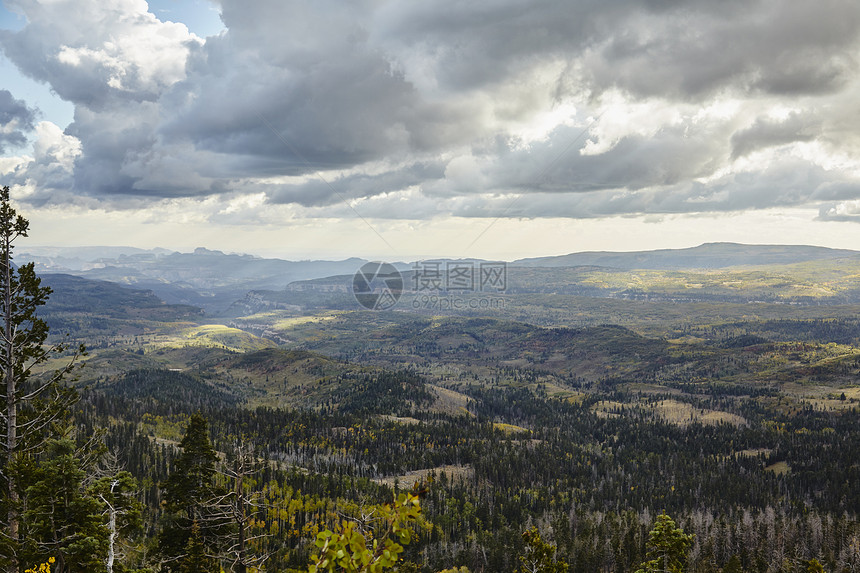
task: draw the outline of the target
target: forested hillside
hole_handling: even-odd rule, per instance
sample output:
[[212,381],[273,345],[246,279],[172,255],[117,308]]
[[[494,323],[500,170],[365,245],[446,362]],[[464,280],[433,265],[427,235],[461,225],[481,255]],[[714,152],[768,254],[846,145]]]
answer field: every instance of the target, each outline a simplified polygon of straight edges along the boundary
[[[39,542],[26,548],[27,566],[53,558],[67,571],[102,571],[107,565],[110,514],[117,524],[113,571],[307,571],[338,538],[324,533],[357,530],[386,540],[385,516],[406,515],[389,541],[403,547],[391,570],[433,572],[456,567],[475,572],[555,571],[634,572],[654,560],[654,532],[671,517],[691,540],[683,552],[683,571],[840,572],[860,569],[860,329],[855,306],[686,303],[598,299],[514,293],[511,306],[481,316],[450,313],[356,311],[340,299],[347,294],[294,290],[258,313],[266,297],[246,298],[228,319],[211,318],[192,307],[164,304],[150,293],[74,277],[52,276],[50,303],[42,309],[53,339],[87,343],[89,353],[68,377],[80,399],[57,405],[66,417],[57,440],[33,459],[32,484],[46,483],[52,470],[64,475],[62,491],[91,512],[89,522],[64,512],[66,532],[88,523],[83,546],[69,534],[56,544],[23,512],[21,524]],[[34,367],[34,379],[45,379],[74,356],[68,347]],[[25,488],[21,499],[56,504],[56,498]],[[384,507],[406,491],[418,497]]]
[[[411,488],[416,478],[426,492],[422,504],[428,528],[405,555],[428,571],[454,565],[489,571],[513,571],[523,547],[520,533],[534,524],[558,546],[558,553],[577,571],[630,571],[645,558],[647,534],[657,513],[666,509],[686,531],[696,534],[689,563],[692,571],[718,571],[736,555],[746,571],[768,571],[773,564],[818,558],[830,570],[848,570],[857,563],[860,528],[855,519],[860,503],[860,438],[857,408],[825,412],[811,406],[784,412],[732,394],[703,395],[686,403],[694,410],[732,411],[743,421],[666,420],[658,407],[677,398],[676,394],[589,396],[579,400],[550,399],[541,387],[480,388],[456,385],[469,399],[467,411],[459,416],[424,410],[432,396],[410,371],[383,373],[360,380],[339,402],[314,410],[241,408],[230,394],[180,375],[148,371],[133,373],[111,385],[85,392],[76,417],[84,427],[110,426],[106,442],[143,485],[147,530],[157,531],[163,492],[156,485],[166,479],[176,455],[174,447],[193,412],[199,411],[209,420],[214,448],[229,455],[240,444],[252,447],[260,463],[250,490],[266,500],[256,512],[261,534],[256,550],[270,554],[269,571],[303,567],[313,549],[310,542],[320,528],[334,527],[341,514],[356,516],[361,504],[386,501],[399,488]],[[600,398],[616,399],[609,409]],[[110,424],[111,419],[140,421]]]

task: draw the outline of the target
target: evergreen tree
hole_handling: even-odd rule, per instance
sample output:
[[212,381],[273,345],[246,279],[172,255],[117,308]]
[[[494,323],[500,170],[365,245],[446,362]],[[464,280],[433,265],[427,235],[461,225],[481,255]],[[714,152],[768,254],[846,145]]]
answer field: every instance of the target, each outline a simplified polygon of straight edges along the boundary
[[635,573],[682,573],[686,565],[687,557],[692,543],[693,535],[684,533],[664,511],[657,516],[657,520],[649,535],[647,555],[648,561],[642,563]]
[[0,416],[3,422],[0,426],[0,566],[10,573],[17,573],[22,546],[22,516],[27,486],[20,478],[56,436],[53,423],[68,415],[68,407],[77,400],[76,392],[62,384],[63,379],[73,368],[78,357],[84,353],[83,346],[74,351],[66,365],[48,376],[31,377],[33,367],[66,350],[64,345],[47,345],[48,325],[37,316],[37,311],[48,299],[52,289],[43,286],[35,273],[33,263],[17,266],[13,262],[14,243],[17,239],[28,236],[29,222],[11,207],[9,187],[0,188],[0,324],[0,374],[4,380],[0,387]]
[[165,500],[169,509],[176,511],[184,511],[189,519],[195,519],[196,513],[210,497],[214,487],[215,465],[217,461],[217,455],[210,442],[207,421],[201,414],[197,413],[191,416],[186,432],[180,444],[182,453],[175,464],[174,470],[165,484]]
[[198,522],[195,520],[192,524],[185,550],[185,555],[181,561],[178,569],[179,573],[211,573],[218,570],[215,560],[206,555],[206,549]]
[[722,570],[723,573],[743,573],[743,570],[740,558],[736,554],[731,556],[731,557],[725,566]]
[[183,452],[176,461],[172,472],[163,484],[166,514],[164,525],[159,537],[159,551],[165,562],[165,570],[172,572],[184,571],[189,559],[198,559],[187,552],[192,548],[196,551],[199,543],[204,554],[217,555],[222,540],[229,532],[230,516],[223,505],[227,494],[215,485],[217,455],[209,440],[207,420],[197,412],[191,418],[180,446]]
[[44,459],[34,465],[32,471],[26,474],[26,483],[30,484],[25,491],[27,503],[22,522],[22,553],[29,562],[38,562],[52,556],[56,558],[55,573],[83,573],[104,571],[104,559],[107,552],[108,533],[102,515],[102,506],[95,497],[85,490],[84,483],[87,473],[84,460],[76,452],[74,443],[66,438],[50,442]]

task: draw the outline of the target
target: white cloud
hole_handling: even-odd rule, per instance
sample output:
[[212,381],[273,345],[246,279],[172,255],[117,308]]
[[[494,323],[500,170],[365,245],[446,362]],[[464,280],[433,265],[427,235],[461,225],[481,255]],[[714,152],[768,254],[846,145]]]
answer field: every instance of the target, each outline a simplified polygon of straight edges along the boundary
[[219,0],[225,31],[203,40],[182,24],[157,20],[143,0],[9,0],[10,7],[28,18],[22,30],[0,32],[2,50],[24,74],[49,84],[56,94],[75,105],[75,118],[64,134],[21,113],[0,123],[0,144],[35,134],[31,160],[3,160],[1,181],[25,186],[21,199],[36,205],[68,203],[103,209],[191,209],[215,225],[276,224],[273,220],[355,218],[357,213],[390,221],[446,218],[601,218],[619,216],[659,218],[674,214],[798,208],[824,219],[854,220],[854,202],[860,200],[860,122],[855,109],[860,90],[860,4],[830,0],[813,4],[800,0],[656,3],[545,0],[534,2],[354,2],[340,5],[302,0]]

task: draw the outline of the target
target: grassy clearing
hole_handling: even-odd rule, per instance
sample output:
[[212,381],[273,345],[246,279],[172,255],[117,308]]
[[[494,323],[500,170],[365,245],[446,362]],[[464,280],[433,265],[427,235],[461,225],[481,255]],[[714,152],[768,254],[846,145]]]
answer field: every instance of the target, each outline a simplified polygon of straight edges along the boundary
[[780,461],[765,467],[765,471],[770,471],[778,475],[784,475],[790,473],[791,469],[788,463],[784,461]]
[[144,347],[146,352],[150,352],[156,349],[178,348],[196,346],[221,348],[234,352],[249,352],[276,347],[274,343],[239,329],[217,324],[209,324],[186,328],[172,335],[166,334],[159,337],[154,337],[150,343]]
[[590,409],[599,417],[617,417],[621,415],[620,412],[627,408],[631,408],[631,404],[625,404],[621,402],[613,401],[603,400],[594,404]]
[[493,423],[494,428],[502,431],[507,434],[524,433],[530,433],[529,429],[516,425],[504,423]]
[[625,403],[614,401],[599,401],[592,406],[591,410],[601,417],[614,417],[622,415],[625,411],[634,410],[642,410],[649,411],[666,422],[684,427],[694,423],[699,423],[707,425],[716,425],[722,423],[728,423],[736,426],[747,425],[747,420],[741,416],[722,411],[697,408],[688,403],[670,399],[666,399],[658,402],[649,404],[643,403],[638,404]]
[[624,389],[630,392],[645,394],[657,394],[661,395],[668,394],[680,394],[684,393],[675,388],[671,388],[657,384],[641,383],[630,383],[624,385]]
[[400,489],[407,489],[417,482],[423,482],[432,473],[436,474],[437,479],[443,471],[450,481],[470,480],[474,478],[474,469],[468,465],[446,465],[433,468],[410,471],[398,476],[390,476],[374,479],[376,483],[393,487],[396,481]]
[[721,411],[696,408],[687,403],[674,400],[664,400],[653,406],[655,413],[667,422],[681,426],[686,426],[696,422],[707,425],[716,425],[720,423],[728,423],[736,426],[747,425],[747,420],[741,416]]
[[741,457],[757,457],[763,455],[768,456],[773,450],[769,448],[756,448],[754,449],[746,449],[735,452],[735,455]]
[[782,393],[800,403],[811,405],[815,410],[833,411],[848,410],[860,407],[860,387],[856,386],[847,387],[812,383],[791,382],[781,385]]
[[413,417],[401,417],[390,415],[380,415],[381,419],[392,422],[397,423],[410,425],[420,423],[420,420]]
[[473,400],[469,397],[461,393],[449,389],[434,385],[428,384],[427,389],[437,397],[434,402],[427,410],[452,415],[461,415],[474,416],[468,409],[468,406]]
[[548,397],[564,400],[571,402],[580,402],[585,395],[584,393],[562,386],[551,381],[547,380],[548,381],[540,381]]
[[303,325],[319,323],[336,319],[337,315],[335,314],[317,314],[319,315],[305,316],[295,316],[287,318],[281,318],[275,321],[272,326],[277,330],[284,331],[299,327]]
[[701,344],[706,342],[706,338],[689,335],[685,335],[680,337],[668,339],[667,340],[670,344],[681,345]]

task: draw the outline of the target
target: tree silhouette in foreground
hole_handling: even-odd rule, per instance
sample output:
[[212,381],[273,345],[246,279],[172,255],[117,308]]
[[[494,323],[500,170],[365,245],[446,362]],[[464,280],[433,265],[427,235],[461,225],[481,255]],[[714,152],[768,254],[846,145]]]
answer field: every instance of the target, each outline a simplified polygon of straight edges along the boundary
[[[72,371],[78,358],[85,353],[82,345],[73,351],[64,365],[50,374],[34,376],[34,367],[67,350],[64,344],[46,345],[49,330],[46,322],[37,316],[37,310],[48,301],[51,289],[42,285],[35,273],[33,262],[18,266],[13,263],[14,245],[17,239],[28,236],[29,222],[11,206],[9,186],[4,186],[0,191],[0,327],[0,372],[4,381],[0,386],[0,464],[0,567],[10,573],[17,573],[24,550],[23,543],[26,534],[22,522],[28,488],[35,485],[27,480],[50,444],[61,438],[56,423],[68,415],[68,409],[77,399],[77,392],[63,384],[64,377]],[[70,525],[69,534],[75,537],[74,524]],[[59,535],[56,528],[51,537]]]

